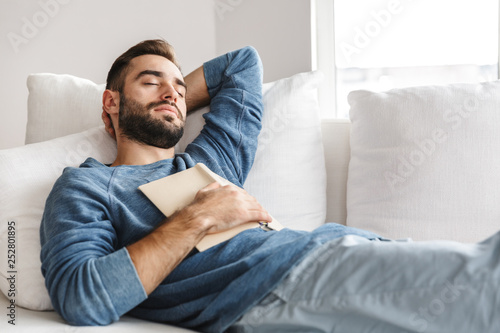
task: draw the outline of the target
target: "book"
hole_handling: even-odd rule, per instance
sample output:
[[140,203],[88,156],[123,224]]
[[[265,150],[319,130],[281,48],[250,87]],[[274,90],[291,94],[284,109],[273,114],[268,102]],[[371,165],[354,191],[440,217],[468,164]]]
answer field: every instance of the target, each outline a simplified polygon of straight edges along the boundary
[[[217,182],[223,186],[230,184],[229,181],[210,170],[207,166],[202,163],[198,163],[193,167],[143,185],[138,187],[158,209],[167,217],[191,203],[199,190],[212,183]],[[260,227],[266,230],[270,229],[278,231],[284,227],[273,218],[271,223],[254,222],[246,223],[221,232],[206,235],[195,247],[201,252],[231,238],[243,231],[248,229]]]

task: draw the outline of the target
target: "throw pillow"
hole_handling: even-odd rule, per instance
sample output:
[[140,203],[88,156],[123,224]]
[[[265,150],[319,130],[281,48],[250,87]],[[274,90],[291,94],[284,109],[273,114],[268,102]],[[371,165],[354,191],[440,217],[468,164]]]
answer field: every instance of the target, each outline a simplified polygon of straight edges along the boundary
[[44,141],[63,136],[80,132],[102,124],[101,116],[102,104],[102,94],[105,88],[104,84],[96,84],[89,80],[69,75],[61,75],[48,73],[30,74],[27,80],[28,94],[28,115],[26,137],[25,144]]
[[[102,127],[88,130],[81,133],[12,149],[0,150],[0,207],[0,220],[5,222],[0,224],[0,255],[6,260],[0,260],[0,290],[10,299],[15,299],[16,305],[35,310],[47,310],[52,308],[49,296],[45,287],[43,277],[41,273],[39,228],[45,204],[46,199],[55,181],[60,175],[65,166],[79,166],[89,155],[105,163],[111,163],[116,155],[116,145]],[[15,295],[8,293],[15,287]],[[14,279],[9,280],[12,275]]]
[[351,123],[351,154],[347,190],[347,225],[370,230],[392,239],[409,237],[418,240],[449,239],[464,242],[475,242],[483,239],[500,229],[500,129],[500,81],[475,84],[457,84],[442,86],[426,86],[392,90],[380,93],[365,91],[353,91],[349,96]]

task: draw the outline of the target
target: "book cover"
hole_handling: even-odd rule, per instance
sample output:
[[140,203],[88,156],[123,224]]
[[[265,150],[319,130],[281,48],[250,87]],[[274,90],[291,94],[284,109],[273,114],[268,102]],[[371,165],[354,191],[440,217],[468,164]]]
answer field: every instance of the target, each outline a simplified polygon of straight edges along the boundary
[[[198,163],[193,167],[177,173],[140,186],[139,188],[167,218],[190,203],[194,200],[196,194],[199,190],[212,183],[217,182],[223,186],[230,184],[230,182],[216,174],[202,163]],[[271,223],[265,224],[254,222],[244,224],[222,232],[207,235],[198,243],[196,247],[200,252],[231,238],[243,231],[252,228],[260,227],[280,231],[283,227],[274,218]]]

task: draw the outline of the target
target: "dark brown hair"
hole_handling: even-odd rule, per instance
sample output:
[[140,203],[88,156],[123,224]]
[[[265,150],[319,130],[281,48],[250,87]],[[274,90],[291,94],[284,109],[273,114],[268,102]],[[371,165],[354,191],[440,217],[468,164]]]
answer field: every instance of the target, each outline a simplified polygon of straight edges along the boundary
[[174,49],[169,43],[161,39],[156,39],[152,40],[145,40],[132,47],[116,59],[108,73],[106,84],[106,88],[115,91],[122,92],[124,87],[125,79],[127,74],[130,61],[138,56],[150,54],[162,56],[166,58],[176,65],[180,71],[180,66],[177,60]]

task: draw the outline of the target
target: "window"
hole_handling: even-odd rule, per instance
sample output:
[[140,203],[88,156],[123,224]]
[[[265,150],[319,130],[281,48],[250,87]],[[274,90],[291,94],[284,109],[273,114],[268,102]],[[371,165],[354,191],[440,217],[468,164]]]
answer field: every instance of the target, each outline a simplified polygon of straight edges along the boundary
[[347,94],[352,90],[365,89],[375,91],[381,91],[402,87],[431,84],[444,84],[460,82],[472,82],[489,81],[498,79],[499,39],[499,0],[315,0],[312,8],[316,45],[316,68],[322,70],[326,75],[326,81],[320,92],[320,100],[323,110],[329,110],[322,117],[348,118]]

